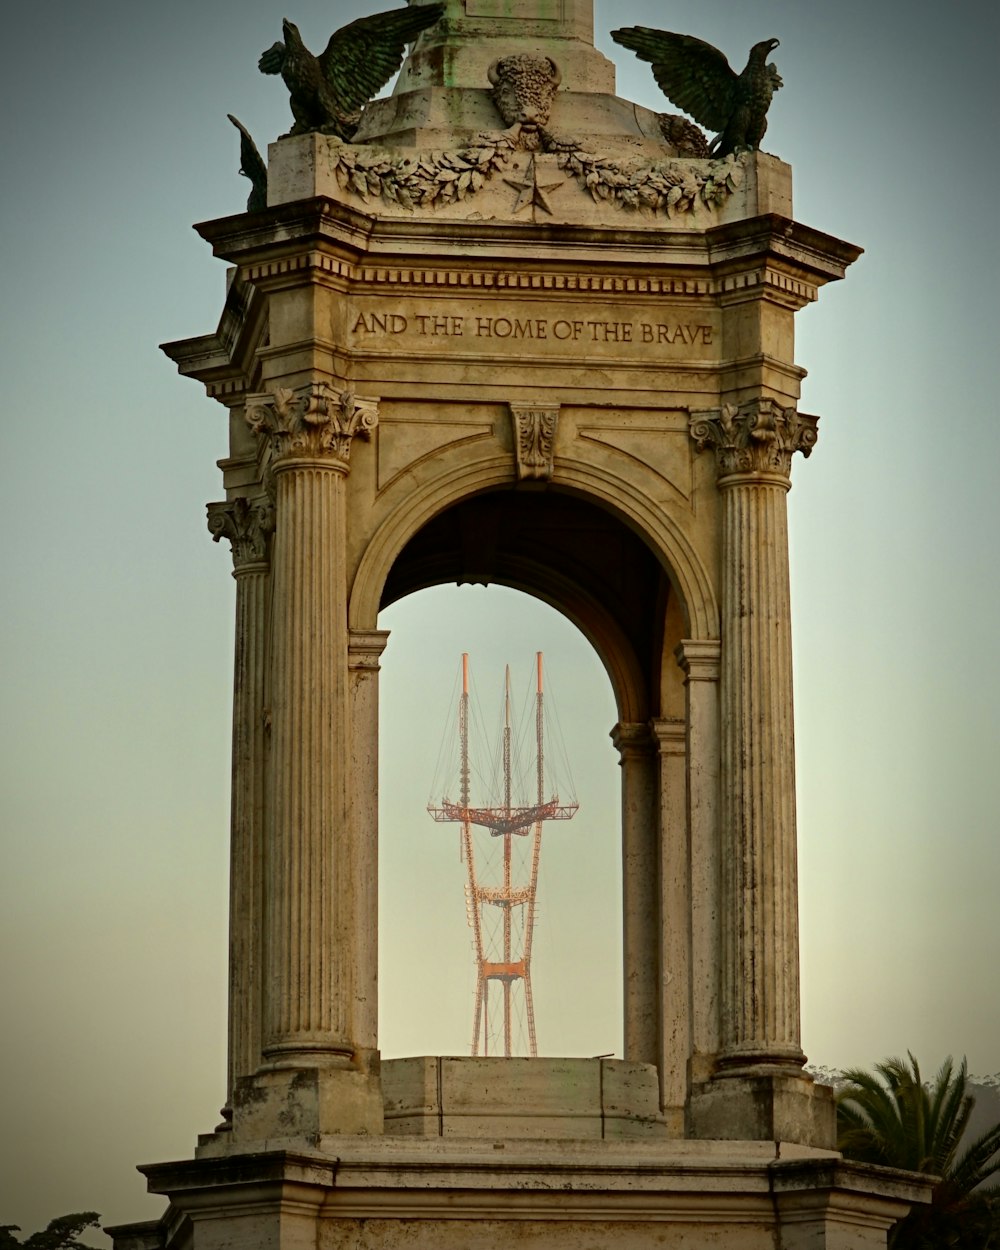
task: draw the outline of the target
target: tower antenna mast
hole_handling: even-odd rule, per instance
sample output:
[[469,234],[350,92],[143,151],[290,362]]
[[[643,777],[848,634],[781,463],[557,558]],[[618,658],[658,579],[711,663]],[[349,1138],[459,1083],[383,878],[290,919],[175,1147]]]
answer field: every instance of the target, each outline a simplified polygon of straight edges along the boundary
[[[459,703],[459,803],[444,798],[439,806],[429,805],[428,811],[437,823],[460,823],[462,849],[467,871],[466,898],[468,923],[472,927],[477,971],[473,1019],[472,1055],[489,1055],[490,1033],[491,986],[499,986],[502,1053],[507,1058],[513,1054],[513,1009],[516,989],[522,993],[527,1027],[527,1051],[530,1057],[538,1056],[531,977],[531,964],[538,875],[544,822],[571,819],[578,809],[577,802],[561,803],[557,795],[545,798],[543,654],[536,653],[535,731],[535,792],[530,803],[518,804],[514,796],[514,762],[510,667],[505,667],[503,727],[501,733],[502,801],[495,806],[473,806],[471,798],[470,731],[470,693],[468,653],[462,654],[462,691]],[[502,871],[499,881],[487,881],[477,858],[474,831],[477,827],[502,840]],[[532,838],[527,878],[516,876],[513,851],[515,838]],[[483,921],[487,908],[500,909],[500,942],[487,942]],[[522,923],[519,934],[515,930],[514,908],[521,908]]]

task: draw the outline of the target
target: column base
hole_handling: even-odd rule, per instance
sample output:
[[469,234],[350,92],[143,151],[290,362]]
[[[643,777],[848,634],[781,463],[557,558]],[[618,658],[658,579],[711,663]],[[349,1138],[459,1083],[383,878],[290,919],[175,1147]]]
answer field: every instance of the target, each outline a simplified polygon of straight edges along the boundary
[[260,1147],[261,1143],[314,1144],[324,1135],[349,1134],[357,1136],[380,1135],[383,1131],[383,1103],[377,1051],[373,1060],[345,1066],[306,1066],[265,1068],[236,1082],[233,1094],[232,1122],[229,1130],[204,1136],[199,1141],[197,1157],[207,1157],[243,1148]]
[[832,1087],[816,1084],[807,1074],[757,1073],[719,1074],[711,1080],[693,1087],[690,1100],[688,1129],[690,1136],[700,1139],[786,1142],[824,1149],[836,1149],[836,1109]]

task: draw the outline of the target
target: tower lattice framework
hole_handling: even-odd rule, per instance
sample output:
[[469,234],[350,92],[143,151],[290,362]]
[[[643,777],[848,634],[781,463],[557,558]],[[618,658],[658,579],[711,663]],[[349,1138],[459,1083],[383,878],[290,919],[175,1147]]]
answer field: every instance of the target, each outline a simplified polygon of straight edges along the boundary
[[[514,986],[522,986],[530,1058],[538,1055],[531,976],[531,965],[539,865],[544,825],[546,821],[571,819],[578,810],[577,802],[561,803],[558,796],[545,797],[543,653],[536,655],[535,732],[535,802],[526,805],[515,803],[513,792],[513,738],[509,665],[505,667],[504,714],[501,742],[502,762],[502,802],[496,806],[474,806],[471,799],[469,653],[462,654],[462,688],[458,712],[459,752],[459,803],[443,799],[440,806],[428,805],[428,811],[437,823],[459,823],[463,859],[467,869],[467,911],[473,934],[477,970],[471,1055],[489,1054],[491,985],[499,986],[504,1057],[512,1056],[512,1015]],[[488,883],[482,879],[473,832],[474,826],[487,830],[492,837],[502,839],[502,875],[499,881]],[[515,879],[513,839],[531,837],[527,879]],[[500,910],[502,928],[498,951],[484,935],[483,916],[486,906]],[[515,941],[513,913],[516,906],[524,909],[520,950]]]

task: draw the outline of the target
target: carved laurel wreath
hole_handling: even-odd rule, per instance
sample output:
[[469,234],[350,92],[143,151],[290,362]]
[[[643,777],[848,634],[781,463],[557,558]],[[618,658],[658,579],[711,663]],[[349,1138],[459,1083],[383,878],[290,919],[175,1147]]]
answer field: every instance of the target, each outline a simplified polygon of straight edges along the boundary
[[[404,157],[362,147],[339,144],[332,149],[332,165],[341,189],[354,191],[364,200],[380,198],[408,209],[458,202],[476,194],[496,174],[506,170],[517,147],[514,135],[507,132],[480,135],[480,143],[453,152],[433,151]],[[693,212],[699,203],[710,208],[719,206],[744,182],[746,156],[732,154],[721,160],[670,159],[625,166],[610,158],[585,151],[577,142],[550,140],[546,147],[557,154],[558,166],[588,190],[595,202],[608,202],[621,209],[673,215]]]

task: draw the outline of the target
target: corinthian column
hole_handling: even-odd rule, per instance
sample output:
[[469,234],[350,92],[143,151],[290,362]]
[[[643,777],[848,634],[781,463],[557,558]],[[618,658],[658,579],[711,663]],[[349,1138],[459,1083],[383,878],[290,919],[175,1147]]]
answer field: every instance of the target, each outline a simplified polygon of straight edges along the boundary
[[355,1051],[351,1006],[355,910],[366,902],[355,898],[347,789],[349,732],[345,482],[353,436],[370,432],[377,420],[374,404],[320,382],[295,391],[279,388],[270,396],[248,397],[246,418],[254,432],[269,437],[276,492],[276,531],[273,555],[270,822],[266,877],[266,989],[264,1007],[264,1056],[287,1067],[310,1061],[317,1055],[349,1062]]
[[803,416],[766,398],[746,405],[691,415],[691,433],[699,449],[714,447],[717,458],[723,517],[720,702],[721,720],[721,786],[722,954],[720,1071],[749,1076],[779,1072],[798,1073],[804,1060],[800,1045],[795,796],[790,608],[786,501],[793,452],[809,453],[816,440],[816,418]]
[[230,1119],[234,1081],[255,1071],[261,1059],[262,889],[265,733],[264,729],[267,584],[270,540],[274,527],[274,507],[265,495],[251,501],[241,497],[229,501],[208,504],[208,527],[216,543],[223,538],[230,540],[236,583],[230,860],[230,926],[229,1011],[226,1117]]

